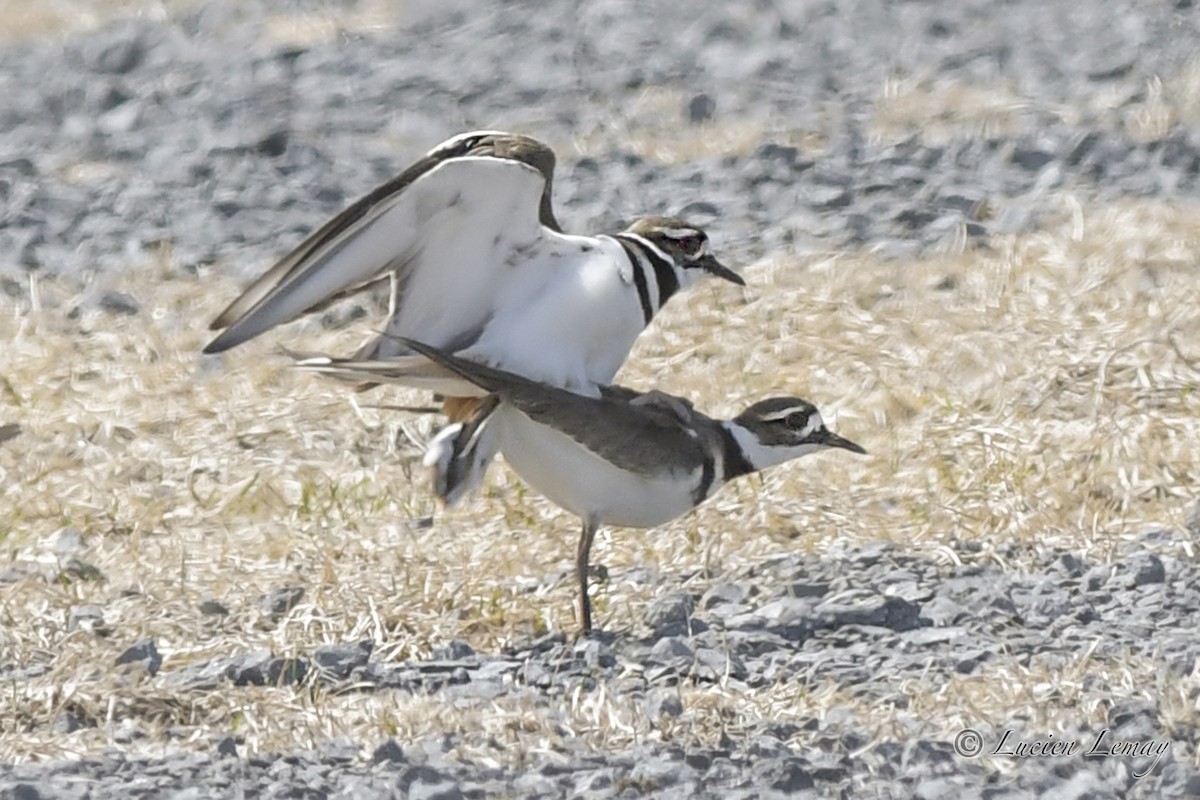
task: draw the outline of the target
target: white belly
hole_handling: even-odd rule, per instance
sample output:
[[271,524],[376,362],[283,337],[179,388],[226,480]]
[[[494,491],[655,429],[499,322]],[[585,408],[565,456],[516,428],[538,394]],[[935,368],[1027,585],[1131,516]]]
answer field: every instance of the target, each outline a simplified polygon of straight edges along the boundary
[[561,432],[535,422],[508,406],[502,406],[489,424],[498,426],[502,452],[506,460],[521,478],[558,505],[584,518],[593,517],[600,524],[646,528],[664,523],[684,514],[693,507],[693,493],[702,477],[699,470],[689,474],[660,473],[658,477],[648,478],[623,471],[587,450]]

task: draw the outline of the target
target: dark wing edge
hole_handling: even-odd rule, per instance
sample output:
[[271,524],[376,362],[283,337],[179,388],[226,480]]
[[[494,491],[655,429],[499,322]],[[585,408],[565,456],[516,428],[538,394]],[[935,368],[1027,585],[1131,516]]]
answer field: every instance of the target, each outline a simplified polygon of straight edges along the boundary
[[[537,169],[546,178],[538,216],[544,225],[559,232],[550,203],[555,158],[552,150],[532,137],[495,131],[480,131],[458,135],[440,144],[397,176],[378,186],[325,223],[255,281],[209,323],[209,330],[224,330],[203,349],[206,354],[217,353],[241,343],[243,339],[233,336],[230,329],[251,314],[269,297],[304,271],[309,258],[370,217],[372,211],[407,188],[436,167],[452,159],[468,156],[490,156],[518,161]],[[323,308],[335,301],[377,284],[381,276],[350,285],[301,312],[297,316]]]

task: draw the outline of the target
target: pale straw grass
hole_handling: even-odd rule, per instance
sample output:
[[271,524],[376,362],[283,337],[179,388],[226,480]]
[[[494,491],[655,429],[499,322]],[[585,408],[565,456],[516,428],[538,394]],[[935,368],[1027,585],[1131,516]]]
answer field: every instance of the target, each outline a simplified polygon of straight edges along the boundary
[[1146,77],[1131,74],[1113,80],[1087,84],[1071,96],[1070,106],[1030,98],[1003,84],[981,84],[956,76],[921,74],[891,76],[884,82],[871,117],[869,131],[885,142],[912,135],[929,144],[939,144],[966,134],[996,137],[1035,133],[1046,115],[1068,124],[1115,131],[1140,144],[1160,141],[1175,131],[1200,124],[1200,60],[1196,60],[1171,73]]
[[[143,736],[120,746],[135,753],[210,747],[213,739],[233,731],[252,749],[293,749],[343,735],[369,744],[391,734],[408,741],[446,728],[462,732],[459,746],[489,760],[518,761],[573,732],[610,746],[676,735],[645,716],[636,700],[604,689],[559,699],[522,691],[490,703],[455,703],[398,692],[337,695],[312,686],[180,692],[165,681],[112,669],[114,657],[140,636],[154,636],[169,672],[204,658],[269,647],[279,655],[306,655],[322,643],[373,639],[378,661],[415,659],[455,637],[487,653],[546,631],[574,631],[571,559],[578,523],[497,468],[484,495],[444,514],[431,502],[418,456],[435,420],[368,406],[424,400],[418,394],[366,393],[291,370],[275,345],[347,352],[369,324],[330,333],[315,320],[297,324],[217,359],[200,357],[205,324],[239,288],[215,270],[188,278],[164,255],[112,282],[142,302],[135,318],[95,310],[56,283],[37,285],[34,303],[6,300],[1,318],[3,423],[20,425],[20,434],[0,446],[0,533],[5,565],[30,574],[0,584],[0,663],[47,667],[44,676],[9,681],[0,693],[0,760],[93,754],[133,723]],[[1064,547],[1101,561],[1149,525],[1180,525],[1195,498],[1200,420],[1200,328],[1195,271],[1200,258],[1200,223],[1194,207],[1146,200],[1088,209],[1064,197],[1062,217],[1038,233],[920,259],[885,261],[866,253],[820,253],[745,266],[746,290],[709,281],[671,304],[636,348],[622,381],[682,394],[713,414],[728,414],[771,393],[800,394],[819,404],[835,429],[868,447],[868,458],[835,451],[738,481],[698,512],[649,533],[605,529],[593,554],[614,576],[595,594],[599,625],[613,632],[634,631],[649,601],[790,552],[825,554],[878,538],[945,560],[959,559],[956,540],[979,542],[983,557],[1020,570],[1045,550]],[[681,688],[689,718],[708,736],[732,714],[779,713],[799,719],[855,700],[850,687],[738,689],[726,682]],[[911,714],[939,730],[983,703],[996,715],[1030,707],[1030,696],[995,696],[986,678],[968,677],[942,687],[906,682]],[[104,580],[56,577],[70,556],[53,548],[67,526],[84,535],[80,558],[98,568]],[[258,595],[290,585],[305,588],[304,600],[276,624],[256,609]],[[86,602],[101,605],[109,636],[68,629],[69,610]],[[90,724],[74,734],[55,734],[52,721],[67,709]],[[1134,659],[1122,666],[1145,692],[1156,665]],[[205,616],[198,605],[210,597],[228,606],[228,617]],[[866,727],[885,733],[891,709]]]

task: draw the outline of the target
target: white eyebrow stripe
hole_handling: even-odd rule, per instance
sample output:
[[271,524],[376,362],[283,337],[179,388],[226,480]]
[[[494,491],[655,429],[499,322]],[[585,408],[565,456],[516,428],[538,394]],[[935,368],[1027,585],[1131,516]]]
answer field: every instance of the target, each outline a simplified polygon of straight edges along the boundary
[[778,421],[786,418],[796,412],[805,410],[801,407],[791,407],[759,418],[763,421]]
[[664,235],[677,240],[686,238],[692,236],[697,235],[698,232],[694,229],[686,228],[664,228],[660,230]]

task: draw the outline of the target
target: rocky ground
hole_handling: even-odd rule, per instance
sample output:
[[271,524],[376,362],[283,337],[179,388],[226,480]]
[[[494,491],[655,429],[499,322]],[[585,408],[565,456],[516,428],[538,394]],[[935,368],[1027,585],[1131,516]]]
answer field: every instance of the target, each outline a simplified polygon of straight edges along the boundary
[[[1023,798],[1184,797],[1200,793],[1200,772],[1189,762],[1198,742],[1195,726],[1171,724],[1173,700],[1114,702],[1095,726],[1048,730],[1033,716],[992,717],[981,689],[979,719],[953,739],[929,738],[923,718],[937,707],[913,708],[901,685],[916,678],[935,687],[972,674],[1002,685],[1007,669],[1045,672],[1048,680],[1036,702],[1070,712],[1072,681],[1110,681],[1105,665],[1145,658],[1158,664],[1165,686],[1191,682],[1196,655],[1194,630],[1186,624],[1200,609],[1200,569],[1194,562],[1146,552],[1188,540],[1195,532],[1161,530],[1109,564],[1091,564],[1062,552],[1030,574],[1015,575],[986,560],[952,564],[907,556],[891,545],[857,547],[818,562],[789,556],[724,579],[699,595],[677,592],[648,607],[641,630],[568,642],[556,635],[505,653],[478,653],[464,642],[450,642],[426,662],[380,663],[371,660],[371,642],[321,647],[305,658],[278,659],[268,651],[237,654],[171,671],[166,680],[181,691],[219,691],[222,686],[304,681],[348,692],[401,691],[484,708],[501,695],[527,696],[533,703],[601,690],[635,697],[648,717],[675,729],[679,744],[635,746],[621,752],[601,752],[578,741],[553,753],[532,754],[520,768],[455,756],[456,734],[408,746],[335,739],[318,752],[244,754],[233,736],[214,743],[211,751],[150,760],[122,756],[117,747],[101,759],[0,766],[0,791],[13,798],[205,797],[559,797],[566,796],[745,797],[798,796]],[[798,724],[787,713],[732,720],[716,742],[690,743],[678,687],[692,683],[722,683],[733,688],[851,686],[856,700]],[[1015,753],[1019,741],[1049,740],[1072,743],[1092,757],[1019,757],[998,774],[970,754]],[[161,661],[152,642],[142,642],[120,658],[157,672]],[[1135,754],[1121,753],[1121,743],[1139,743]],[[890,731],[890,741],[877,740],[881,727]],[[1097,669],[1079,662],[1084,651]],[[964,558],[979,549],[963,544]],[[800,736],[804,748],[786,745]]]
[[[328,215],[444,137],[468,128],[518,128],[553,142],[561,155],[557,203],[570,229],[606,229],[645,211],[679,212],[702,221],[734,264],[785,252],[856,247],[896,257],[937,251],[994,234],[1029,231],[1067,203],[1130,197],[1195,200],[1200,196],[1200,18],[1190,2],[816,2],[677,5],[677,3],[409,3],[398,26],[306,39],[264,35],[269,8],[200,2],[162,21],[118,21],[95,31],[17,40],[0,49],[0,279],[9,298],[28,297],[31,274],[79,284],[115,313],[138,313],[138,298],[106,291],[109,278],[129,262],[166,248],[177,271],[212,265],[249,276]],[[0,765],[0,798],[207,797],[742,797],[761,796],[1065,798],[1200,796],[1195,714],[1200,572],[1191,550],[1200,522],[1191,527],[1150,529],[1102,564],[1068,552],[1008,553],[965,540],[935,559],[887,545],[854,545],[835,557],[778,559],[667,597],[648,609],[642,627],[569,643],[559,635],[490,654],[450,641],[428,661],[373,661],[371,640],[284,658],[256,649],[163,672],[180,692],[216,692],[229,685],[301,683],[340,692],[407,691],[482,710],[501,695],[536,705],[596,692],[631,698],[665,735],[611,751],[565,734],[559,747],[528,754],[523,763],[461,755],[452,731],[440,741],[339,740],[315,752],[250,753],[235,736],[160,759],[126,755],[119,739],[103,758]],[[681,705],[679,687],[696,684],[772,689],[778,708],[832,684],[855,698],[804,720],[766,705],[721,722],[709,740],[688,734],[696,712]],[[982,755],[946,721],[931,727],[944,688],[978,692],[979,715],[956,726],[978,732]],[[1120,676],[1127,661],[1158,677],[1144,698],[1070,711],[1075,698],[1109,682],[1119,699],[1139,695]],[[1079,744],[1093,755],[1001,757],[1010,742],[1050,738]],[[288,12],[335,20],[354,3],[292,3]],[[162,667],[154,642],[146,640],[122,656],[155,675]],[[29,673],[0,654],[5,691],[19,692]],[[1104,755],[1117,741],[1165,751]],[[1004,698],[1008,683],[1035,687],[1027,698]],[[1005,715],[1013,707],[1060,713]],[[289,597],[267,598],[286,612]]]

